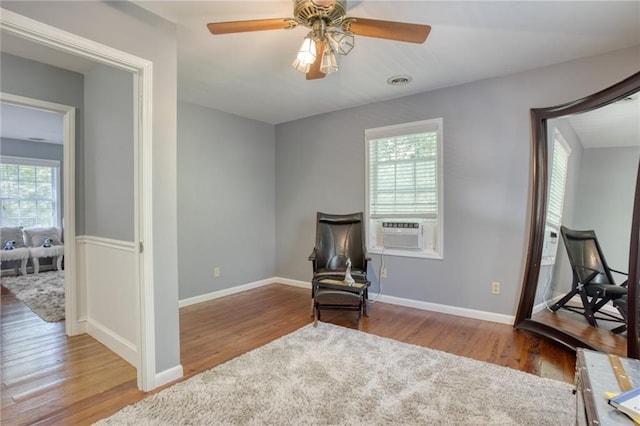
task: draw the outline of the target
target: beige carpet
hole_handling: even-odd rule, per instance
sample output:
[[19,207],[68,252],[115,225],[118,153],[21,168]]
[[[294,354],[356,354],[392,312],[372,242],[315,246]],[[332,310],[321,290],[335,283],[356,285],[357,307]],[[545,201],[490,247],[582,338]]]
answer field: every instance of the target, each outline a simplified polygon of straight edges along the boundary
[[32,274],[3,277],[0,278],[0,284],[9,290],[30,309],[44,320],[48,322],[57,322],[65,319],[64,271],[50,271],[37,274]]
[[105,425],[471,425],[575,425],[575,399],[572,386],[566,383],[539,377],[518,371],[384,338],[334,325],[319,323],[317,328],[309,325],[264,346],[162,391],[124,409],[98,424]]

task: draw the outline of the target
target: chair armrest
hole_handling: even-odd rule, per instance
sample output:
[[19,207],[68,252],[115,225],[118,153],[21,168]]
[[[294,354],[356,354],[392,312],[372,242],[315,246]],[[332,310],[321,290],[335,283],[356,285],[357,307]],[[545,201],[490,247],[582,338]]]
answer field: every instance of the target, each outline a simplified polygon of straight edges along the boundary
[[628,276],[628,273],[617,270],[610,268],[609,269],[610,271],[623,275]]
[[309,255],[308,260],[311,261],[315,261],[316,259],[317,252],[317,248],[314,247],[314,248],[311,254]]

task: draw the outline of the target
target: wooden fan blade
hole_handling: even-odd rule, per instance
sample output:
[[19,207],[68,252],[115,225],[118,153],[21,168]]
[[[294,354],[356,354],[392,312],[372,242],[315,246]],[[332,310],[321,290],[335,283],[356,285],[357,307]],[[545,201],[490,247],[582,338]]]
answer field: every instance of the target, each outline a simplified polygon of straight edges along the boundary
[[406,42],[419,43],[424,43],[431,30],[431,26],[427,25],[406,23],[390,21],[377,20],[361,18],[348,18],[344,25],[346,30],[358,35]]
[[326,74],[320,71],[320,67],[322,62],[322,58],[325,48],[325,42],[316,42],[316,58],[314,62],[310,67],[306,75],[306,79],[309,80],[324,78]]
[[234,21],[214,23],[207,24],[207,27],[212,34],[216,35],[232,33],[246,32],[270,30],[283,29],[287,29],[292,28],[292,24],[293,20],[289,18],[282,18],[278,19],[251,20],[247,21]]

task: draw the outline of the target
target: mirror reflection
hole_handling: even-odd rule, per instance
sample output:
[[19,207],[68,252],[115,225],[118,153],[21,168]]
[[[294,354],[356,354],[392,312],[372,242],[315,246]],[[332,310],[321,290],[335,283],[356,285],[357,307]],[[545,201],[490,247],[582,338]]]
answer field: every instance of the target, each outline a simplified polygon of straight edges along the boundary
[[[532,318],[580,337],[608,352],[626,355],[626,333],[621,312],[626,313],[626,290],[614,295],[610,290],[621,289],[602,287],[608,297],[600,299],[594,309],[588,306],[586,312],[574,279],[574,269],[583,280],[624,283],[629,262],[630,235],[638,160],[640,156],[640,97],[638,93],[621,100],[589,112],[547,120],[548,166],[549,180],[547,189],[548,201],[541,264],[534,304]],[[606,265],[613,270],[608,280],[604,274],[589,277],[591,270],[582,265],[591,262],[590,266],[596,269],[594,257],[598,254],[597,245]],[[593,231],[594,238],[583,239],[584,234],[578,234],[578,240],[568,235],[569,253],[561,232],[562,226],[575,231]]]

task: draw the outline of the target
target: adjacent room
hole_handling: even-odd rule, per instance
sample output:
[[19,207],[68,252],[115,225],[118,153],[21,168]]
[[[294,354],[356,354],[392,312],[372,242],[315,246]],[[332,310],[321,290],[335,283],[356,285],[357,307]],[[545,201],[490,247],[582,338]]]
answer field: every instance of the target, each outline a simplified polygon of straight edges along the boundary
[[[192,1],[2,2],[0,69],[2,188],[2,290],[2,419],[8,424],[58,423],[151,424],[572,424],[583,415],[575,368],[612,356],[635,372],[638,354],[637,284],[638,170],[640,159],[640,5],[636,2],[476,2],[296,0],[292,1]],[[58,274],[63,321],[47,321],[10,284]],[[576,266],[564,229],[595,232],[602,266]],[[26,112],[58,117],[57,141],[34,141],[38,120]],[[20,259],[10,229],[20,229],[27,258]],[[55,230],[58,234],[32,239],[33,228]],[[628,421],[601,396],[597,405]],[[462,408],[452,396],[474,390]],[[5,136],[7,123],[22,123],[20,132]],[[44,207],[31,215],[43,222],[30,222],[29,203]],[[21,179],[33,171],[33,192]],[[640,377],[631,376],[630,388],[640,386]]]

